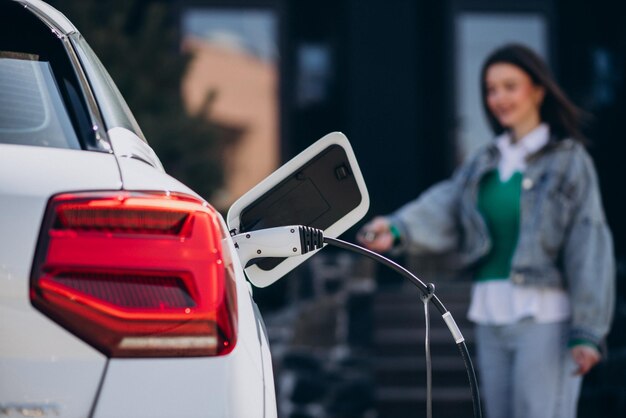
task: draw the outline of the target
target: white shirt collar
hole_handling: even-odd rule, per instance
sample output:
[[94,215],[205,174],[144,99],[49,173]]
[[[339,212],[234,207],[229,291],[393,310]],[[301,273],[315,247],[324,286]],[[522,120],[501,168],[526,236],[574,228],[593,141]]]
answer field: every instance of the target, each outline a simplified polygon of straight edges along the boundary
[[549,137],[549,127],[546,123],[542,123],[515,143],[512,143],[510,134],[506,132],[496,138],[496,145],[501,154],[501,159],[498,166],[501,180],[506,181],[517,171],[523,172],[526,167],[526,157],[536,152],[548,143]]

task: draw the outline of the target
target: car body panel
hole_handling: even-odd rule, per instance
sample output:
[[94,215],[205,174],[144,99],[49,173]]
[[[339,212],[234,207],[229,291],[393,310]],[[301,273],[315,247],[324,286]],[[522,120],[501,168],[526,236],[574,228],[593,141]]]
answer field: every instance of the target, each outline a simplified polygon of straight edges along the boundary
[[[259,417],[276,417],[276,403],[270,352],[264,327],[260,315],[256,309],[244,274],[231,238],[227,235],[222,242],[226,266],[231,262],[237,285],[237,300],[238,334],[236,346],[230,354],[214,358],[158,359],[111,359],[103,380],[101,393],[94,411],[94,417],[116,417],[122,415],[132,417],[169,417],[173,416],[198,417],[222,417],[226,416]],[[123,189],[129,191],[161,191],[183,193],[200,198],[194,191],[165,173],[158,158],[152,149],[132,132],[120,127],[109,130],[108,134],[123,182]],[[220,221],[223,231],[228,231],[225,222],[220,216]]]
[[[119,159],[124,158],[128,158],[141,161],[157,169],[158,171],[165,172],[161,163],[158,157],[151,147],[130,130],[120,127],[111,128],[107,133],[114,153]],[[128,182],[133,180],[127,179]]]
[[0,405],[31,404],[53,404],[61,417],[87,417],[94,401],[106,362],[102,354],[43,315],[32,306],[29,299],[29,285],[32,263],[44,212],[49,198],[59,192],[90,189],[114,190],[121,188],[121,181],[114,155],[71,150],[0,144],[0,201],[3,205],[0,220],[0,252],[2,259],[0,266],[0,374]]
[[[264,398],[257,395],[263,392],[261,371],[257,369],[258,364],[243,345],[238,345],[228,356],[217,358],[166,359],[145,359],[141,360],[117,359],[111,360],[93,418],[111,418],[123,416],[140,418],[199,417],[276,417],[275,404],[273,412],[264,413]],[[257,378],[251,378],[251,370],[257,370]],[[273,387],[267,389],[273,391]]]

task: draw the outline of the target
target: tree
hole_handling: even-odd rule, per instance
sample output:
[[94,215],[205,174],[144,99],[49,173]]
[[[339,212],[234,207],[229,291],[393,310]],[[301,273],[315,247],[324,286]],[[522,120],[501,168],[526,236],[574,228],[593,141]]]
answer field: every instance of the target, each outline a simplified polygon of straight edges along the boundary
[[177,21],[172,3],[164,0],[111,0],[107,1],[87,0],[58,0],[51,3],[71,20],[94,50],[109,72],[127,101],[151,146],[159,156],[167,172],[207,199],[222,183],[222,172],[215,132],[204,116],[207,109],[203,109],[196,115],[187,115],[182,101],[180,85],[190,57],[182,52],[179,46]]

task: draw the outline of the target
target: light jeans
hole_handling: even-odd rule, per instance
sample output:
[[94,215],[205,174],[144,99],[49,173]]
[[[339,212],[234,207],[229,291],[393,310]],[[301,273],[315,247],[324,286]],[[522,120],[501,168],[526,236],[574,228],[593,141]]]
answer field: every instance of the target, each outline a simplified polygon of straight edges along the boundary
[[476,324],[476,339],[480,387],[486,418],[575,418],[578,399],[582,378],[573,375],[576,368],[567,347],[568,322],[544,323],[537,323],[528,318],[514,324],[501,326]]

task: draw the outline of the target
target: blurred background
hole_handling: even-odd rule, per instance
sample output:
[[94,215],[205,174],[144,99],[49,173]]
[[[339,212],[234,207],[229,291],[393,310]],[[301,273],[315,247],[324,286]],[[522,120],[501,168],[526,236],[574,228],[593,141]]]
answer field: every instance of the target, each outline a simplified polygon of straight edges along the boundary
[[[585,378],[578,417],[623,417],[626,412],[626,200],[624,196],[626,137],[622,124],[625,119],[626,12],[619,2],[604,0],[222,0],[48,0],[74,22],[111,73],[169,174],[185,182],[225,214],[232,202],[284,162],[330,131],[343,131],[351,141],[369,189],[372,206],[367,217],[390,212],[438,180],[444,179],[467,154],[492,138],[480,106],[478,73],[483,58],[494,48],[510,41],[523,42],[541,53],[573,101],[592,115],[585,128],[599,175],[608,220],[614,234],[618,267],[618,296],[614,326],[608,340],[609,357]],[[424,315],[419,293],[399,277],[353,255],[327,249],[269,289],[255,289],[255,298],[266,319],[273,350],[280,417],[387,417],[422,416],[425,406]],[[432,338],[435,417],[471,416],[471,400],[462,362],[444,323],[434,314]],[[426,281],[436,282],[438,295],[458,321],[472,351],[472,328],[464,318],[470,286],[448,256],[398,260]],[[355,228],[343,236],[353,241]]]

